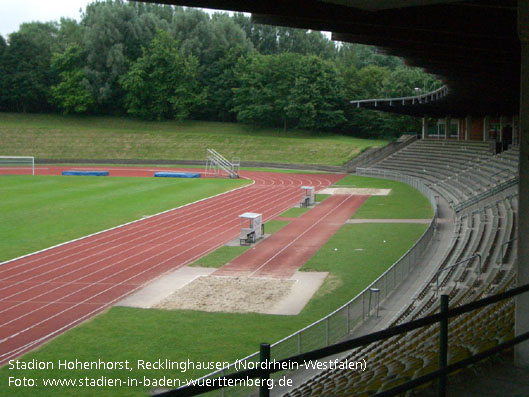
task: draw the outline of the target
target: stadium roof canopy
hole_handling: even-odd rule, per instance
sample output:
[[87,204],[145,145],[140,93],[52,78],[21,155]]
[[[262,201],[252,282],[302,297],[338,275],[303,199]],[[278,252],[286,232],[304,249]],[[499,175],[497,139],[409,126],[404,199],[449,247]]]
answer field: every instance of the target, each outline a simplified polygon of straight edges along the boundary
[[448,88],[448,94],[433,102],[417,102],[410,106],[393,106],[378,103],[378,109],[421,116],[425,114],[441,117],[448,115],[454,117],[494,115],[513,115],[519,112],[520,74],[520,44],[517,31],[517,0],[444,1],[440,0],[208,0],[142,0],[152,2],[195,7],[200,7],[252,13],[253,22],[333,32],[334,40],[373,45],[385,53],[404,57],[408,65],[422,67],[425,71],[436,75],[445,82]]

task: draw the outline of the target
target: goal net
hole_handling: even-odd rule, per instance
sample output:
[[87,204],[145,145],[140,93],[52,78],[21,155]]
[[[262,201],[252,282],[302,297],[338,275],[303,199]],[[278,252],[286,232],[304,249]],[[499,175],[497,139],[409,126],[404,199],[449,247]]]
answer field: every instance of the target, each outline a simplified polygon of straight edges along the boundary
[[35,175],[34,161],[34,157],[28,156],[0,156],[0,174],[28,174]]

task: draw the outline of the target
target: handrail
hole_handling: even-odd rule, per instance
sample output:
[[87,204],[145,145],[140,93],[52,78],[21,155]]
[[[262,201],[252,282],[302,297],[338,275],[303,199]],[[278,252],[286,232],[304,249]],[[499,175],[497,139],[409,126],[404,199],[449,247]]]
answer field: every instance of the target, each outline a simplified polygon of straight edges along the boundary
[[490,178],[494,177],[503,173],[506,172],[511,175],[514,175],[511,170],[510,170],[506,168],[505,168],[491,175],[490,174]]
[[448,94],[448,86],[443,86],[435,90],[424,94],[408,96],[397,97],[387,98],[378,98],[358,100],[351,100],[349,104],[355,105],[359,107],[363,104],[372,104],[376,107],[380,102],[388,102],[391,106],[395,101],[396,103],[400,102],[404,105],[406,101],[412,101],[412,104],[415,104],[416,100],[419,103],[425,103],[432,100],[436,99],[440,99]]
[[514,177],[503,182],[490,189],[471,197],[468,199],[456,205],[454,209],[457,213],[468,207],[479,202],[496,194],[514,185],[518,184],[519,180],[518,176],[514,176]]
[[512,242],[517,240],[517,237],[516,237],[502,243],[501,247],[501,251],[502,255],[501,254],[500,270],[503,266],[503,262],[505,253],[504,252],[504,247]]
[[224,171],[231,177],[238,177],[238,169],[236,170],[234,165],[230,162],[223,156],[213,149],[207,149],[207,155],[206,174],[209,164],[210,160],[215,165],[220,168]]
[[[529,284],[516,288],[450,309],[445,312],[435,314],[376,332],[305,353],[278,360],[267,361],[262,363],[259,368],[242,371],[214,379],[211,385],[189,384],[177,389],[158,394],[158,396],[192,396],[221,388],[223,380],[263,377],[292,367],[288,364],[303,363],[309,360],[317,360],[363,346],[443,321],[516,296],[529,291]],[[466,359],[407,383],[413,386],[404,388],[400,388],[406,384],[378,394],[376,396],[386,396],[398,394],[394,390],[401,392],[428,382],[442,375],[460,368],[457,364],[466,363],[468,359]],[[495,352],[529,339],[529,331],[506,343],[500,348],[488,349]],[[488,356],[487,351],[473,356],[478,361]]]
[[435,275],[436,279],[436,294],[438,294],[439,290],[439,275],[443,272],[452,268],[456,267],[461,264],[464,263],[468,262],[476,258],[476,257],[479,259],[478,264],[478,278],[482,277],[481,276],[481,267],[482,269],[481,263],[482,259],[481,254],[477,253],[476,253],[470,257],[467,258],[457,262],[456,263],[438,270]]
[[231,169],[231,165],[228,161],[227,159],[226,159],[213,149],[208,149],[208,154],[210,154],[219,165],[223,167],[227,171]]
[[225,157],[219,154],[216,150],[212,149],[208,149],[208,152],[213,155],[218,162],[224,165],[229,168],[231,164]]

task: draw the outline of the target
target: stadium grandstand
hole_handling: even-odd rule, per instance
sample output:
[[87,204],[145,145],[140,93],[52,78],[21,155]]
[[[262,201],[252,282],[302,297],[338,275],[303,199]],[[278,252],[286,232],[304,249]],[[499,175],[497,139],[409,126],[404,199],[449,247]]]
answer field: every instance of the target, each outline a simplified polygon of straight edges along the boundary
[[[357,168],[357,174],[421,182],[436,198],[439,209],[436,236],[430,244],[435,248],[427,256],[429,270],[405,299],[400,299],[398,288],[374,306],[368,306],[365,324],[352,330],[348,340],[289,360],[336,358],[344,362],[366,356],[367,371],[352,371],[346,367],[296,371],[288,374],[295,381],[293,387],[273,390],[273,394],[294,396],[323,395],[395,395],[415,388],[414,393],[429,392],[423,387],[434,382],[440,395],[447,395],[446,373],[454,373],[488,355],[514,345],[514,364],[529,368],[529,294],[523,292],[529,290],[529,176],[529,0],[479,0],[461,1],[439,0],[324,0],[290,1],[266,0],[251,2],[240,0],[163,0],[168,4],[251,12],[254,22],[330,31],[334,40],[374,45],[385,53],[404,57],[408,65],[419,66],[443,80],[446,86],[432,93],[417,92],[416,97],[351,99],[352,106],[423,117],[423,129],[417,140],[367,168]],[[464,392],[450,395],[466,395],[480,371],[467,372]],[[497,388],[478,395],[525,395],[511,391],[499,394]],[[271,371],[250,373],[266,379]],[[373,288],[371,292],[379,294],[380,288]],[[264,347],[262,360],[268,359]],[[269,395],[262,387],[260,395]],[[395,312],[388,308],[397,305]]]

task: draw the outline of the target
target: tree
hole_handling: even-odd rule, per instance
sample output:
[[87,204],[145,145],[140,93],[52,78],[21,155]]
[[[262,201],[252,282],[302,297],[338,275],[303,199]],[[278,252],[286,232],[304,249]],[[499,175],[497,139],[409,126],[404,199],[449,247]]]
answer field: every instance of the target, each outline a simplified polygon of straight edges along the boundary
[[82,46],[85,32],[85,27],[81,24],[79,24],[76,20],[68,18],[60,18],[60,26],[57,37],[58,45],[62,51],[66,50],[70,46],[75,44],[76,45]]
[[290,123],[289,116],[287,109],[289,104],[288,99],[290,88],[294,82],[293,69],[298,57],[293,54],[282,54],[280,55],[257,55],[249,58],[247,62],[241,61],[238,66],[237,77],[240,82],[240,86],[234,89],[234,110],[237,114],[238,121],[270,126],[279,126],[283,125],[285,129]]
[[241,13],[236,13],[232,18],[243,30],[245,32],[245,36],[252,42],[253,46],[257,51],[260,54],[266,55],[279,53],[278,44],[278,34],[277,27],[269,25],[254,24],[249,17]]
[[4,38],[0,34],[0,58],[3,55],[5,50],[6,50],[7,46],[7,44]]
[[168,32],[158,31],[150,46],[144,50],[143,56],[137,59],[128,72],[120,81],[125,91],[125,104],[128,113],[148,120],[183,119],[187,117],[194,107],[204,102],[204,95],[197,83],[196,73],[199,62],[193,57],[183,57],[177,49],[177,43]]
[[390,72],[387,68],[383,67],[370,65],[358,71],[358,86],[361,97],[351,99],[362,99],[383,98],[388,96],[388,93],[383,90],[387,87],[386,80],[390,77]]
[[53,58],[52,66],[59,74],[60,78],[60,82],[51,89],[52,96],[54,101],[57,105],[65,114],[72,113],[86,113],[96,101],[89,90],[89,85],[84,68],[86,57],[79,45],[73,44],[62,54],[56,53]]
[[292,53],[296,53],[304,55],[315,55],[324,59],[330,59],[334,57],[336,49],[334,43],[328,39],[320,32],[308,30],[283,27],[277,28],[278,52],[280,53],[287,52]]
[[375,47],[359,44],[343,43],[338,50],[338,57],[344,60],[354,60],[353,65],[358,69],[362,69],[368,66],[373,66],[384,67],[389,70],[393,70],[399,66],[403,65],[402,59],[397,57],[384,55]]
[[287,113],[290,119],[296,119],[298,128],[322,130],[329,130],[345,122],[343,104],[345,100],[344,93],[343,80],[334,64],[315,56],[300,57],[297,67],[294,84],[291,88],[288,99],[289,103]]
[[[232,88],[236,87],[234,69],[239,57],[244,57],[253,52],[252,44],[247,40],[243,31],[227,14],[216,13],[211,19],[206,19],[197,26],[201,39],[193,35],[194,31],[190,32],[183,32],[180,36],[185,38],[180,47],[185,55],[195,55],[199,60],[199,67],[197,76],[200,84],[207,89],[207,105],[196,109],[192,116],[199,119],[233,121],[235,117],[232,110],[233,104],[233,93]],[[200,45],[191,45],[195,41],[201,41]]]
[[234,100],[234,88],[238,87],[239,82],[236,72],[236,65],[243,59],[249,56],[249,49],[240,47],[233,47],[227,51],[224,56],[210,65],[206,65],[202,71],[201,82],[207,89],[207,106],[202,106],[198,109],[196,114],[199,118],[203,119],[225,121],[236,121],[236,114],[233,109],[235,105]]
[[51,55],[46,47],[38,45],[36,41],[28,34],[16,32],[9,35],[9,45],[5,48],[4,53],[0,60],[0,74],[2,78],[0,82],[0,91],[2,107],[7,110],[22,112],[50,111],[49,87],[54,83],[54,74],[50,66]]
[[238,77],[241,85],[235,89],[234,108],[239,121],[271,126],[279,126],[297,128],[306,128],[324,130],[332,129],[345,121],[343,114],[343,82],[336,68],[329,62],[325,62],[314,56],[301,56],[289,53],[279,55],[257,56],[251,57],[247,62],[243,61],[238,65]]
[[127,3],[121,0],[90,3],[86,8],[81,22],[85,29],[83,45],[87,52],[87,76],[90,82],[92,92],[102,112],[121,112],[122,100],[124,94],[119,83],[120,77],[127,73],[129,67],[142,53],[142,48],[148,46],[155,34],[157,26],[149,17],[140,17],[139,12],[143,9],[132,3]]
[[253,46],[260,54],[267,55],[277,54],[287,52],[305,55],[316,55],[325,59],[331,59],[336,56],[336,45],[324,35],[321,32],[287,27],[279,27],[252,23],[251,19],[245,15],[237,12],[232,18],[244,31],[248,39],[252,42]]
[[48,57],[49,61],[51,61],[51,55],[60,48],[58,37],[59,31],[59,24],[56,22],[48,22],[44,23],[40,22],[32,22],[28,23],[21,23],[18,33],[27,37]]

